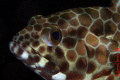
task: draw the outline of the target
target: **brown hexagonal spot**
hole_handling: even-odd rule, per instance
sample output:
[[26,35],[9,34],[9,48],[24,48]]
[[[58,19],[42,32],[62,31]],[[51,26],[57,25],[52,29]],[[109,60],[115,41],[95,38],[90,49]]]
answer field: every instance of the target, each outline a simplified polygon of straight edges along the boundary
[[95,47],[96,46],[97,46],[99,42],[98,38],[91,34],[88,34],[86,39],[87,43]]

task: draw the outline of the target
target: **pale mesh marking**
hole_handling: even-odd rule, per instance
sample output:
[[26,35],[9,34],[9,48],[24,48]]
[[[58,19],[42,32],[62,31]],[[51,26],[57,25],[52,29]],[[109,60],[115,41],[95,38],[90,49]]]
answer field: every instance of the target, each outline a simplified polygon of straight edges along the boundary
[[55,80],[65,80],[66,79],[66,75],[60,72],[52,76],[52,79]]

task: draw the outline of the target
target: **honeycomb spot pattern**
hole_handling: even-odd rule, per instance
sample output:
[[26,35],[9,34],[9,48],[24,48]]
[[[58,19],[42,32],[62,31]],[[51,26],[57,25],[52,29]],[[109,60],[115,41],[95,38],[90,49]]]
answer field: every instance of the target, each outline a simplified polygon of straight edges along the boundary
[[[101,80],[119,80],[119,78],[115,76],[117,68],[116,67],[117,56],[119,56],[120,58],[120,54],[116,52],[116,48],[119,48],[120,36],[120,7],[116,2],[120,0],[112,0],[112,2],[109,7],[89,7],[75,8],[52,14],[48,16],[36,15],[31,18],[27,27],[22,30],[15,35],[10,45],[10,49],[12,53],[30,68],[45,79],[49,80],[53,80],[54,77],[55,79],[56,80],[92,80],[96,79]],[[62,37],[61,41],[58,45],[54,46],[48,46],[42,42],[41,38],[41,34],[42,30],[48,27],[52,26],[53,25],[57,26],[57,28],[61,30],[62,34]]]

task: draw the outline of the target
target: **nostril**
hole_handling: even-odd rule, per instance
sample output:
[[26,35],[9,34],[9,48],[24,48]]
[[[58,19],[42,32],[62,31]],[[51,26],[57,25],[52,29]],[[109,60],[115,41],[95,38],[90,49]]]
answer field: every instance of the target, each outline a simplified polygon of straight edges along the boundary
[[56,40],[60,39],[59,38],[59,32],[56,31],[52,33],[52,37]]

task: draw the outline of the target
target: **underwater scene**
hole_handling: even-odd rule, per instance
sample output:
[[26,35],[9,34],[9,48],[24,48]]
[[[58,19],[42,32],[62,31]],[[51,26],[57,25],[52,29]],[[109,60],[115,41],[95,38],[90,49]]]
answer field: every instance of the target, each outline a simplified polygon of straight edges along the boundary
[[[21,1],[21,4],[15,6],[19,7],[8,9],[10,12],[9,16],[3,20],[1,17],[1,23],[4,28],[2,28],[0,37],[5,37],[2,35],[8,35],[8,37],[3,39],[6,43],[5,44],[9,50],[9,51],[5,50],[1,48],[3,52],[2,51],[1,63],[3,68],[2,72],[3,80],[60,80],[120,80],[120,0],[111,0],[108,5],[86,4],[82,3],[80,7],[79,4],[75,4],[76,6],[70,8],[69,2],[67,7],[61,6],[59,5],[60,9],[54,8],[56,5],[51,9],[50,7],[45,8],[41,5],[42,9],[40,9],[39,1],[25,0],[27,1]],[[4,25],[8,17],[9,22],[8,24]],[[77,3],[77,0],[72,0],[74,1]],[[15,26],[11,28],[10,25]],[[17,0],[16,3],[20,3]],[[8,54],[2,54],[6,52]],[[71,1],[70,4],[73,6]]]

